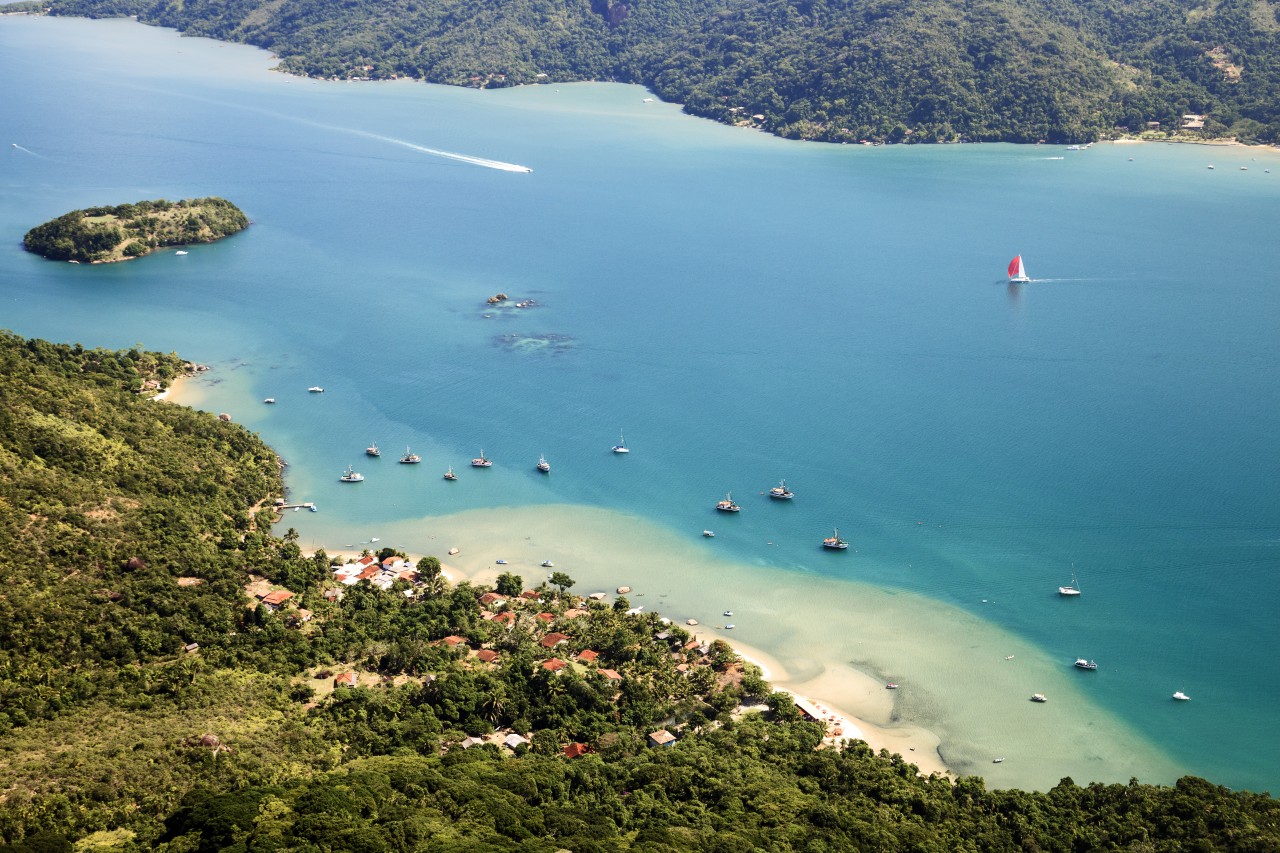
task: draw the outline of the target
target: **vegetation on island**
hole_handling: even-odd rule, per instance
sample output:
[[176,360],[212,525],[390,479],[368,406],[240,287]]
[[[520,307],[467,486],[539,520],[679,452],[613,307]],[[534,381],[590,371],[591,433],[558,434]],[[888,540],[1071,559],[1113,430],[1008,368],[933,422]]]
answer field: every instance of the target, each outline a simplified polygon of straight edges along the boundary
[[446,582],[435,556],[409,562],[389,547],[349,565],[298,549],[296,532],[270,533],[282,491],[279,460],[259,438],[230,422],[137,393],[166,383],[185,369],[181,358],[135,349],[119,353],[0,335],[0,685],[0,850],[129,850],[604,851],[769,850],[1072,851],[1274,850],[1280,847],[1280,803],[1265,794],[1235,792],[1189,776],[1173,786],[1077,784],[1067,778],[1048,792],[989,791],[979,778],[922,777],[905,759],[836,739],[722,642],[705,642],[654,614],[631,615],[629,601],[583,599],[564,571],[532,590],[510,570],[490,587]]
[[163,199],[109,207],[97,207],[69,212],[30,230],[24,237],[24,248],[51,260],[93,263],[120,261],[142,256],[162,247],[212,242],[240,231],[249,226],[249,220],[238,207],[223,198],[210,197],[172,202]]
[[53,14],[96,16],[126,15],[193,35],[245,42],[272,50],[288,72],[335,79],[417,78],[433,82],[482,87],[580,80],[613,80],[642,84],[695,115],[759,128],[790,138],[843,142],[1051,141],[1083,142],[1123,133],[1180,134],[1186,138],[1234,136],[1246,141],[1280,142],[1280,6],[1260,0],[1135,0],[1119,4],[1105,0],[918,0],[909,4],[890,0],[599,0],[561,4],[537,0],[465,5],[429,0],[276,3],[260,0],[212,3],[165,0],[51,0]]

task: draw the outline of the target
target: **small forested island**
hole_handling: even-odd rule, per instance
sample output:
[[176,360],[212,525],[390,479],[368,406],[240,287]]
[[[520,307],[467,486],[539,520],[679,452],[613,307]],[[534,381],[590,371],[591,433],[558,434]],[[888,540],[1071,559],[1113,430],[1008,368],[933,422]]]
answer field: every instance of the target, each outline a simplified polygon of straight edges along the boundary
[[707,642],[651,613],[631,614],[628,600],[576,596],[573,579],[560,570],[533,588],[509,571],[491,585],[447,580],[437,557],[408,558],[391,547],[342,560],[301,552],[295,531],[272,535],[284,494],[279,459],[258,437],[236,424],[137,392],[167,384],[189,367],[178,355],[54,344],[0,332],[0,708],[0,849],[10,851],[360,850],[365,851],[736,851],[757,850],[1071,851],[1280,850],[1280,803],[1266,794],[1238,792],[1189,776],[1170,786],[1061,782],[1048,792],[987,789],[980,778],[922,777],[904,758],[841,739],[821,721],[813,721],[722,641]]
[[248,218],[236,205],[222,198],[210,197],[170,202],[163,199],[109,207],[98,207],[72,211],[34,228],[25,235],[23,243],[27,250],[52,260],[86,263],[104,263],[138,258],[163,247],[212,242],[245,229],[249,224]]

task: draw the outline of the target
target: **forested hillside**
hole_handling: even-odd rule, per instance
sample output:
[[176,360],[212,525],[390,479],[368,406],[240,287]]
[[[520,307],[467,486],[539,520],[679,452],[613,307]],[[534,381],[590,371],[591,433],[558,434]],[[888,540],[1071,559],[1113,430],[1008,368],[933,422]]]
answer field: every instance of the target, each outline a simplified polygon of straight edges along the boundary
[[163,199],[72,211],[31,229],[24,237],[24,248],[49,259],[91,263],[118,261],[142,256],[162,247],[211,242],[238,232],[249,225],[248,219],[240,209],[225,199],[210,197],[172,202]]
[[338,583],[328,556],[300,554],[293,531],[273,537],[271,498],[281,494],[278,459],[259,439],[233,423],[147,398],[185,368],[178,356],[49,344],[0,332],[0,849],[19,851],[115,850],[620,851],[749,850],[1272,850],[1280,848],[1280,804],[1266,795],[1238,793],[1189,777],[1170,789],[1140,784],[1078,786],[1067,779],[1048,793],[988,792],[979,779],[922,778],[904,759],[834,740],[722,642],[704,643],[653,614],[631,615],[625,597],[609,603],[581,599],[561,571],[533,591],[508,572],[494,590],[446,582],[433,556],[408,563],[390,547],[353,565],[354,583]]
[[574,80],[613,80],[641,83],[698,115],[761,128],[788,137],[835,141],[1085,141],[1124,131],[1138,133],[1159,121],[1159,133],[1180,129],[1188,113],[1208,116],[1194,135],[1236,135],[1247,141],[1280,141],[1280,5],[1267,0],[878,0],[573,0],[511,0],[498,4],[466,4],[444,0],[290,0],[284,3],[261,0],[52,0],[53,13],[96,16],[128,14],[191,34],[252,43],[278,53],[284,70],[342,79],[405,76],[458,85],[495,86]]

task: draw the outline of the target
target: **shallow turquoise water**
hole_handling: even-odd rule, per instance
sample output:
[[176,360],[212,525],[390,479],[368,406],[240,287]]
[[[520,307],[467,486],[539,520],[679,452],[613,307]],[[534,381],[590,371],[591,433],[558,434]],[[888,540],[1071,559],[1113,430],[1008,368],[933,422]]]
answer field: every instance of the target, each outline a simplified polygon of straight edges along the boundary
[[[225,389],[212,397],[282,451],[294,496],[319,501],[323,512],[296,520],[304,534],[322,523],[375,524],[474,507],[557,502],[598,505],[641,516],[692,538],[712,526],[718,553],[794,576],[839,576],[908,589],[973,611],[1070,662],[1079,654],[1099,660],[1089,692],[1193,772],[1236,787],[1276,790],[1280,751],[1270,734],[1280,689],[1277,659],[1280,550],[1277,240],[1280,158],[1269,152],[1184,146],[1099,146],[1084,152],[1004,145],[874,149],[789,143],[696,120],[627,86],[552,86],[482,93],[406,84],[323,84],[266,73],[267,55],[125,23],[0,17],[0,74],[12,81],[1,115],[0,325],[28,335],[100,345],[173,349],[215,365]],[[52,264],[22,253],[24,230],[74,207],[213,194],[233,199],[255,225],[224,243],[102,268]],[[1034,283],[1010,290],[1002,271],[1013,253],[1024,254]],[[489,311],[483,298],[499,291],[540,303],[527,311]],[[423,148],[532,167],[524,175],[438,156]],[[836,525],[857,550],[833,556],[816,545]],[[785,476],[798,498],[780,505],[759,494]],[[1075,565],[1085,595],[1072,602],[1055,596]],[[730,489],[744,512],[728,519],[711,508]],[[480,478],[465,463],[481,449],[497,463]],[[355,489],[335,479],[352,462],[369,478]],[[404,444],[425,456],[421,467],[394,464]],[[633,453],[621,458],[607,452],[623,429]],[[555,466],[549,479],[532,471],[540,452]],[[367,463],[361,450],[373,440],[387,455]],[[438,479],[447,464],[465,474],[456,485]],[[1170,706],[1178,688],[1195,701]]]

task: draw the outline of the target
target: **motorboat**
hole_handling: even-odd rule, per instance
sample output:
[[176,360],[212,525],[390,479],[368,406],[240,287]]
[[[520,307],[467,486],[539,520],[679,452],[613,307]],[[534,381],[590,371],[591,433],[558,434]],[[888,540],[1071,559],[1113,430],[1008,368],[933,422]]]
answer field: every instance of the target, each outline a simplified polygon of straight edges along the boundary
[[549,473],[551,469],[549,464],[544,455],[540,455],[539,461],[536,465],[537,470],[542,473]]
[[992,764],[997,764],[1001,763],[1005,761],[1005,757],[997,757],[992,760]]
[[822,546],[827,549],[838,550],[844,550],[848,548],[848,542],[838,536],[838,528],[833,530],[833,536],[825,538],[822,543]]
[[707,529],[702,532],[702,536],[706,538],[714,538],[716,534],[712,530]]
[[1030,701],[1037,703],[1043,703],[1047,702],[1047,697],[1043,694],[1039,693],[1035,693],[1030,697]]
[[492,466],[492,461],[485,457],[482,449],[479,456],[471,460],[471,466],[485,468]]
[[1074,666],[1079,669],[1092,671],[1097,669],[1097,665],[1095,661],[1079,658],[1074,661]]
[[267,404],[275,404],[276,400],[276,399],[272,397],[267,397],[269,398],[264,399],[264,403]]
[[891,690],[895,690],[899,688],[899,684],[892,682],[887,682],[885,688]]
[[319,386],[313,386],[308,388],[308,393],[324,393],[324,388]]
[[364,476],[358,472],[355,472],[352,466],[348,466],[345,472],[340,477],[340,481],[353,483],[354,482],[361,482],[364,480]]
[[1177,691],[1172,694],[1172,699],[1179,701],[1190,701],[1191,697],[1183,692],[1181,691]]
[[371,445],[367,447],[365,451],[368,456],[375,457],[380,457],[380,451],[375,442],[371,444]]
[[554,563],[548,559],[549,560],[544,560],[541,564],[542,567],[550,568],[554,567]]
[[450,467],[444,474],[443,477],[446,480],[453,481],[457,480],[457,476]]
[[726,494],[726,499],[719,501],[715,507],[717,511],[726,512],[739,512],[741,507],[732,500],[731,492]]
[[499,565],[505,565],[509,562],[505,559],[498,559],[494,562]]
[[727,617],[732,617],[733,615],[733,611],[729,610],[723,611],[723,615]]
[[790,500],[794,498],[794,493],[786,487],[785,480],[781,480],[779,485],[770,489],[768,494],[770,498],[780,500]]
[[410,448],[406,446],[406,452],[399,460],[400,463],[405,464],[416,464],[421,462],[421,458],[418,454],[411,453]]

